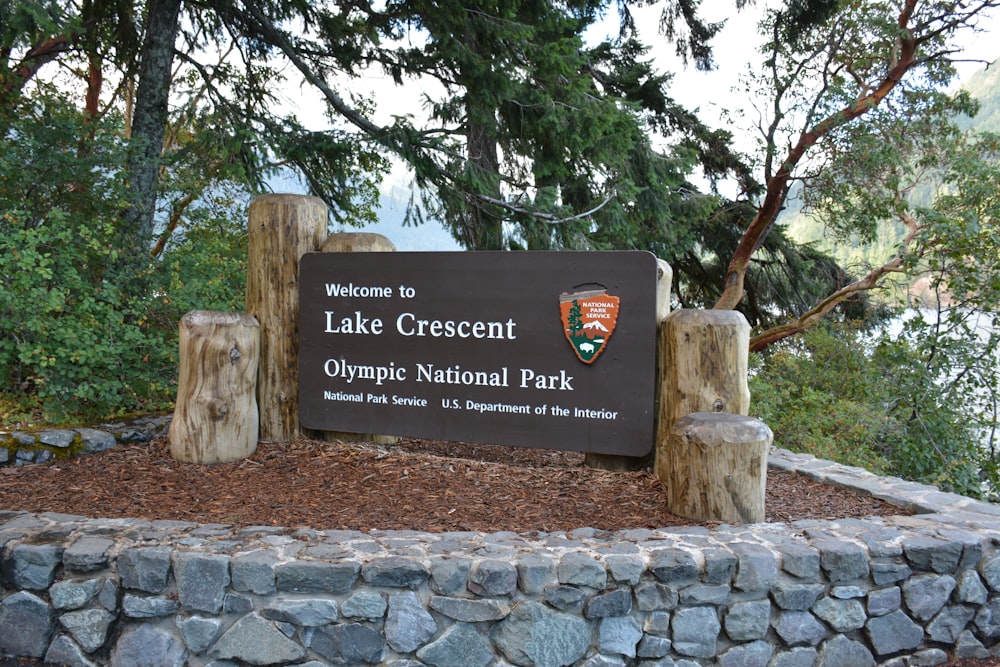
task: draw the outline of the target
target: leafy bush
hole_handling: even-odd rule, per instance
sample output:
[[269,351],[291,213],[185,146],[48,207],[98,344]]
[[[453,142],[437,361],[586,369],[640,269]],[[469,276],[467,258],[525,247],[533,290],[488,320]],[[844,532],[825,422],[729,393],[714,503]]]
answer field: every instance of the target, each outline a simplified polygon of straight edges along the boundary
[[[127,231],[118,228],[123,202],[124,145],[115,131],[122,121],[110,118],[87,126],[74,108],[53,96],[6,123],[0,118],[0,397],[6,405],[38,406],[45,421],[88,421],[140,410],[166,410],[175,392],[177,365],[177,322],[188,309],[242,309],[245,238],[233,222],[216,218],[210,206],[200,207],[202,212],[158,260],[129,257],[122,250]],[[93,140],[80,141],[92,132]]]
[[817,328],[766,353],[754,357],[751,377],[752,413],[769,424],[775,434],[775,445],[846,464],[864,467],[877,473],[895,475],[977,497],[984,494],[979,472],[986,466],[975,433],[960,405],[946,399],[938,389],[941,379],[934,376],[923,352],[902,338],[895,339],[885,334],[869,336],[856,329],[832,326]]

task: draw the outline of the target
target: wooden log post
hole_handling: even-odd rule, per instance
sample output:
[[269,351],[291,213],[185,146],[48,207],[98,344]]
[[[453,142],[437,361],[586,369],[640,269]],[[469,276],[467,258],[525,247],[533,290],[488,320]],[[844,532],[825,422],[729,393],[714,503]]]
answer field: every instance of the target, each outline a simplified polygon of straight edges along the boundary
[[698,521],[719,521],[741,523],[752,523],[765,521],[765,497],[767,453],[774,436],[765,423],[753,417],[719,412],[696,412],[683,417],[672,426],[664,458],[661,480],[667,489],[668,509],[673,514]]
[[750,328],[744,316],[737,311],[681,309],[668,314],[661,327],[659,349],[661,362],[659,407],[656,442],[655,472],[662,481],[667,471],[663,468],[670,443],[670,432],[674,424],[686,415],[697,412],[724,412],[746,416],[749,411],[748,365]]
[[260,416],[260,439],[286,443],[302,434],[298,419],[298,326],[299,306],[298,285],[299,263],[303,254],[319,250],[327,235],[328,209],[320,198],[299,195],[273,194],[255,198],[249,207],[246,310],[258,319],[261,329],[261,357],[257,393]]
[[[651,455],[643,457],[635,457],[588,452],[585,456],[585,465],[592,468],[602,469],[612,471],[625,471],[634,470],[648,464]],[[655,315],[658,327],[662,327],[663,322],[670,311],[670,297],[672,285],[672,268],[665,260],[657,259],[657,290],[656,311]],[[658,343],[657,348],[657,369],[659,369],[659,363],[660,356]],[[659,383],[657,383],[657,389],[655,393],[659,394]],[[657,370],[656,375],[658,379],[661,371]]]
[[[379,234],[362,232],[338,232],[328,236],[322,246],[322,252],[339,253],[362,252],[396,252],[396,247],[389,238]],[[342,441],[347,442],[373,442],[384,445],[395,444],[399,439],[395,436],[372,434],[360,434],[332,431],[325,431],[321,434],[323,439],[330,442]]]
[[244,459],[253,454],[257,446],[259,420],[255,392],[259,358],[260,329],[257,320],[249,314],[206,311],[190,311],[181,319],[179,327],[179,368],[178,391],[174,414],[169,431],[170,451],[173,458],[183,462],[208,464]]

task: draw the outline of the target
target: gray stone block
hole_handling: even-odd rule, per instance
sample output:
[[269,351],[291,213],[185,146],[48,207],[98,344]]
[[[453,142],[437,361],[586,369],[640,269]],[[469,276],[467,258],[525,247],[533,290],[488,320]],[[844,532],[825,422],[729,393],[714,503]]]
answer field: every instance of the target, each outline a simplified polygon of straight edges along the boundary
[[63,449],[69,448],[72,444],[77,435],[74,431],[62,429],[47,429],[37,433],[38,441],[42,444]]
[[562,611],[573,612],[577,612],[583,609],[588,597],[587,593],[580,589],[572,586],[565,586],[559,585],[546,588],[544,592],[544,598],[545,602]]
[[393,650],[402,653],[411,653],[428,642],[438,630],[437,624],[434,619],[425,609],[412,591],[406,591],[390,594],[388,602],[388,610],[385,623],[385,633],[386,641]]
[[596,595],[590,598],[585,605],[585,617],[589,619],[626,616],[632,612],[632,596],[631,589],[621,588],[612,591]]
[[679,595],[676,589],[668,585],[649,581],[642,581],[633,589],[636,597],[636,605],[640,611],[656,611],[673,609],[678,605]]
[[671,613],[664,611],[655,611],[647,614],[643,627],[645,634],[663,637],[670,637],[670,627]]
[[72,667],[97,667],[97,664],[85,656],[83,650],[66,635],[59,635],[51,643],[44,657],[45,664],[62,665]]
[[252,612],[240,619],[227,630],[210,649],[209,654],[212,658],[237,661],[254,665],[263,665],[289,662],[302,659],[306,654],[303,647],[286,636],[272,623]]
[[697,584],[683,588],[680,592],[679,597],[680,604],[686,606],[711,605],[723,606],[727,604],[731,595],[731,588],[727,585],[718,585]]
[[823,643],[819,651],[816,663],[817,667],[844,667],[848,665],[852,667],[872,667],[876,664],[874,658],[868,648],[863,644],[842,635],[837,635]]
[[702,658],[710,658],[716,654],[718,636],[721,630],[721,626],[715,609],[710,607],[680,608],[673,613],[671,624],[673,645],[673,649],[676,653],[686,656]]
[[963,547],[962,543],[949,541],[926,535],[907,536],[902,542],[903,551],[910,565],[917,571],[931,572],[942,574],[955,572],[962,555]]
[[765,599],[733,603],[724,617],[724,625],[727,636],[734,641],[751,641],[763,638],[767,633],[770,626],[770,615],[771,605],[769,601]]
[[167,584],[170,570],[172,549],[166,547],[144,547],[124,550],[117,560],[119,577],[123,588],[127,590],[137,590],[150,593],[158,593],[163,591]]
[[447,617],[460,622],[471,623],[502,620],[509,614],[511,608],[508,603],[494,600],[474,600],[441,596],[432,596],[429,603],[430,608]]
[[988,592],[976,571],[972,570],[966,570],[957,578],[956,597],[959,602],[977,605],[981,605],[986,603],[988,599]]
[[560,583],[566,585],[584,586],[599,590],[603,589],[607,584],[607,572],[604,564],[595,558],[579,552],[568,552],[560,559],[557,568],[557,576]]
[[260,613],[262,617],[270,620],[284,622],[303,627],[317,627],[337,620],[339,616],[336,600],[322,598],[310,599],[294,599],[278,598],[270,600]]
[[819,598],[825,592],[825,585],[816,583],[786,584],[782,583],[772,587],[771,594],[778,607],[784,610],[793,611],[801,611],[808,610]]
[[631,555],[610,554],[603,557],[612,581],[618,583],[630,585],[634,585],[640,581],[642,575],[645,570],[645,560],[639,556]]
[[920,644],[924,635],[923,629],[900,610],[880,617],[871,618],[866,624],[865,631],[870,644],[878,656],[887,656],[901,651],[916,649]]
[[54,612],[45,601],[26,591],[21,591],[9,596],[0,602],[0,626],[3,630],[0,634],[0,655],[9,655],[42,658],[45,654],[55,628]]
[[759,640],[753,642],[732,647],[719,656],[716,663],[720,667],[768,667],[774,651],[773,647],[766,641]]
[[911,576],[912,572],[911,568],[907,565],[903,563],[893,562],[873,562],[871,565],[872,578],[876,585],[882,586],[899,582],[904,580]]
[[656,659],[665,657],[669,654],[672,644],[671,640],[666,638],[648,634],[644,634],[636,649],[636,656],[640,658],[652,658]]
[[47,589],[53,582],[56,569],[60,562],[62,547],[56,544],[19,543],[10,548],[3,562],[3,581],[9,588],[38,591]]
[[413,559],[394,556],[376,559],[364,565],[361,570],[364,581],[370,585],[377,586],[400,588],[416,588],[428,580],[430,576],[429,570],[421,563]]
[[295,561],[275,566],[276,590],[286,592],[325,593],[341,595],[350,593],[358,579],[361,567],[357,562],[347,561],[332,563],[309,561]]
[[440,557],[431,558],[430,571],[431,576],[430,581],[431,590],[440,595],[453,595],[467,590],[468,576],[473,564],[472,560],[468,558]]
[[820,570],[820,563],[819,552],[810,546],[799,544],[792,543],[776,545],[776,549],[781,555],[781,569],[786,572],[796,577],[806,579],[814,579],[818,577]]
[[944,607],[956,586],[956,580],[949,575],[939,575],[927,574],[910,578],[902,586],[903,599],[913,618],[923,621],[928,620]]
[[737,571],[734,582],[734,588],[744,592],[765,594],[778,580],[778,556],[769,549],[760,545],[751,543],[736,543],[731,546],[738,559]]
[[344,617],[349,618],[361,618],[373,620],[382,618],[386,612],[387,604],[385,600],[381,594],[368,591],[359,591],[354,593],[351,597],[343,602],[341,606],[341,611]]
[[113,540],[101,537],[91,536],[85,536],[78,539],[68,546],[63,554],[64,567],[68,570],[80,572],[89,572],[106,568],[108,564],[108,553],[115,544]]
[[70,633],[77,644],[87,653],[91,653],[103,646],[107,638],[108,630],[111,624],[115,620],[115,616],[103,609],[89,609],[87,610],[72,611],[58,617],[60,624]]
[[514,664],[543,665],[569,665],[585,656],[591,641],[591,625],[580,617],[552,610],[535,601],[524,601],[517,605],[506,619],[494,625],[491,635],[494,645]]
[[416,654],[421,661],[434,667],[486,667],[492,663],[495,657],[492,645],[475,627],[466,623],[456,623],[450,627],[436,640],[419,649]]
[[636,658],[637,646],[644,634],[637,620],[627,616],[605,618],[600,622],[598,630],[598,648],[602,653],[621,655],[627,658]]
[[882,616],[894,611],[900,609],[902,601],[901,589],[898,587],[883,589],[870,592],[868,596],[868,614],[871,616]]
[[309,647],[322,657],[336,664],[358,665],[363,664],[376,664],[381,661],[385,650],[385,639],[379,632],[368,626],[354,623],[323,626],[315,630],[309,643]]
[[703,550],[704,564],[704,583],[711,585],[730,585],[736,572],[738,559],[735,554],[728,550],[708,548]]
[[98,601],[102,607],[109,611],[114,612],[118,609],[118,597],[119,587],[116,580],[110,578],[105,580],[98,594]]
[[184,618],[180,618],[176,621],[178,629],[185,644],[192,653],[203,653],[209,648],[219,635],[223,625],[222,620],[217,618],[208,618],[200,616],[192,616]]
[[990,657],[990,652],[975,636],[971,630],[965,630],[960,635],[955,645],[955,657],[959,659],[984,659]]
[[516,565],[518,577],[518,587],[521,592],[527,595],[537,595],[543,592],[545,587],[551,584],[555,576],[555,565],[551,558],[530,553],[519,555]]
[[927,626],[926,631],[927,635],[931,640],[949,645],[955,643],[975,615],[975,611],[971,608],[959,605],[949,605],[942,609]]
[[775,631],[787,645],[792,646],[801,645],[816,646],[829,635],[828,629],[810,613],[803,611],[782,611],[778,615],[773,624]]
[[65,580],[54,583],[49,590],[50,601],[56,610],[69,610],[81,608],[97,595],[103,582],[99,579],[86,579],[84,580]]
[[816,649],[812,647],[795,647],[785,651],[781,651],[776,654],[770,667],[814,667],[818,661],[818,653]]
[[655,551],[649,564],[649,569],[658,580],[667,584],[683,584],[696,582],[699,577],[699,568],[693,557],[689,552],[679,549],[666,549]]
[[869,557],[866,549],[858,544],[842,540],[822,540],[812,544],[820,551],[820,566],[832,583],[848,582],[867,579],[869,572]]
[[226,589],[230,582],[229,565],[229,557],[224,555],[189,552],[177,554],[174,561],[174,573],[180,605],[187,610],[198,611],[215,614],[222,610]]
[[76,428],[75,431],[80,435],[83,447],[82,454],[91,454],[107,450],[117,445],[117,441],[113,434],[105,431],[87,428]]
[[272,550],[260,550],[233,556],[230,562],[231,575],[233,588],[238,591],[254,593],[260,595],[267,595],[276,592],[275,573],[275,568],[280,559],[278,553]]
[[474,566],[468,576],[468,590],[483,597],[510,596],[517,590],[518,578],[517,571],[514,565],[508,562],[496,560],[484,560]]
[[153,596],[147,597],[126,593],[122,601],[122,612],[127,618],[142,619],[148,619],[175,614],[180,609],[180,604],[176,599],[160,596]]
[[164,629],[147,624],[127,625],[119,637],[111,654],[111,664],[117,667],[184,667],[186,660],[187,652],[180,638]]
[[867,619],[864,607],[858,599],[839,599],[831,597],[823,597],[812,606],[812,612],[819,618],[824,621],[835,631],[839,633],[847,633],[863,627]]

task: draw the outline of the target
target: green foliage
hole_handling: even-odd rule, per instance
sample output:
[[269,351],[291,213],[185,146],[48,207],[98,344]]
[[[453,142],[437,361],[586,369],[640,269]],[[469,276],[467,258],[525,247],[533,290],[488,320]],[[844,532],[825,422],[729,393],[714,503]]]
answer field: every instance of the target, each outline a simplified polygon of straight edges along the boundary
[[752,413],[772,426],[777,446],[868,469],[877,473],[895,475],[975,497],[997,489],[988,455],[979,446],[981,434],[970,421],[964,402],[955,402],[947,387],[948,377],[942,377],[926,351],[906,338],[866,334],[856,329],[823,327],[811,330],[794,341],[787,341],[755,358],[751,381]]
[[35,98],[28,113],[4,125],[0,141],[0,397],[26,414],[38,413],[47,422],[87,421],[139,410],[160,410],[170,405],[175,387],[177,363],[176,324],[185,311],[196,308],[242,310],[245,233],[220,214],[233,212],[235,194],[222,189],[191,207],[187,223],[159,260],[124,261],[118,215],[123,197],[124,143],[116,131],[121,119],[107,117],[96,127],[59,96]]

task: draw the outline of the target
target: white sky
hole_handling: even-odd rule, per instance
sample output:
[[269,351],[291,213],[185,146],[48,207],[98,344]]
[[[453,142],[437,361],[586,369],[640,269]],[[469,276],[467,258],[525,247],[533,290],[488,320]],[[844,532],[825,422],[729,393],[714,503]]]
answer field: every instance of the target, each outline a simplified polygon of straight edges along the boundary
[[[757,23],[768,0],[761,0],[737,13],[734,8],[734,0],[705,0],[700,8],[707,21],[727,20],[724,29],[712,42],[716,69],[710,72],[698,71],[692,67],[684,68],[674,54],[674,46],[657,33],[660,9],[657,5],[633,9],[637,24],[642,28],[641,40],[652,47],[650,56],[658,70],[674,74],[669,93],[685,107],[697,110],[703,121],[712,127],[721,127],[726,121],[721,119],[722,110],[739,108],[742,102],[734,90],[740,78],[757,59]],[[377,105],[374,120],[379,123],[389,123],[394,115],[413,114],[418,117],[423,114],[419,104],[420,86],[414,83],[401,89],[379,71],[351,82],[351,88],[357,92],[374,94]],[[1000,12],[995,12],[979,21],[984,32],[976,34],[966,31],[968,41],[965,52],[970,60],[979,61],[959,65],[960,76],[965,78],[983,67],[982,62],[1000,58]],[[329,121],[322,115],[324,106],[312,91],[290,90],[288,103],[309,126],[316,128],[329,127]],[[386,188],[398,187],[409,180],[405,168],[400,164],[386,180]],[[610,14],[594,31],[615,34],[618,28],[618,17]],[[732,126],[732,132],[740,144],[750,141],[749,130]]]

